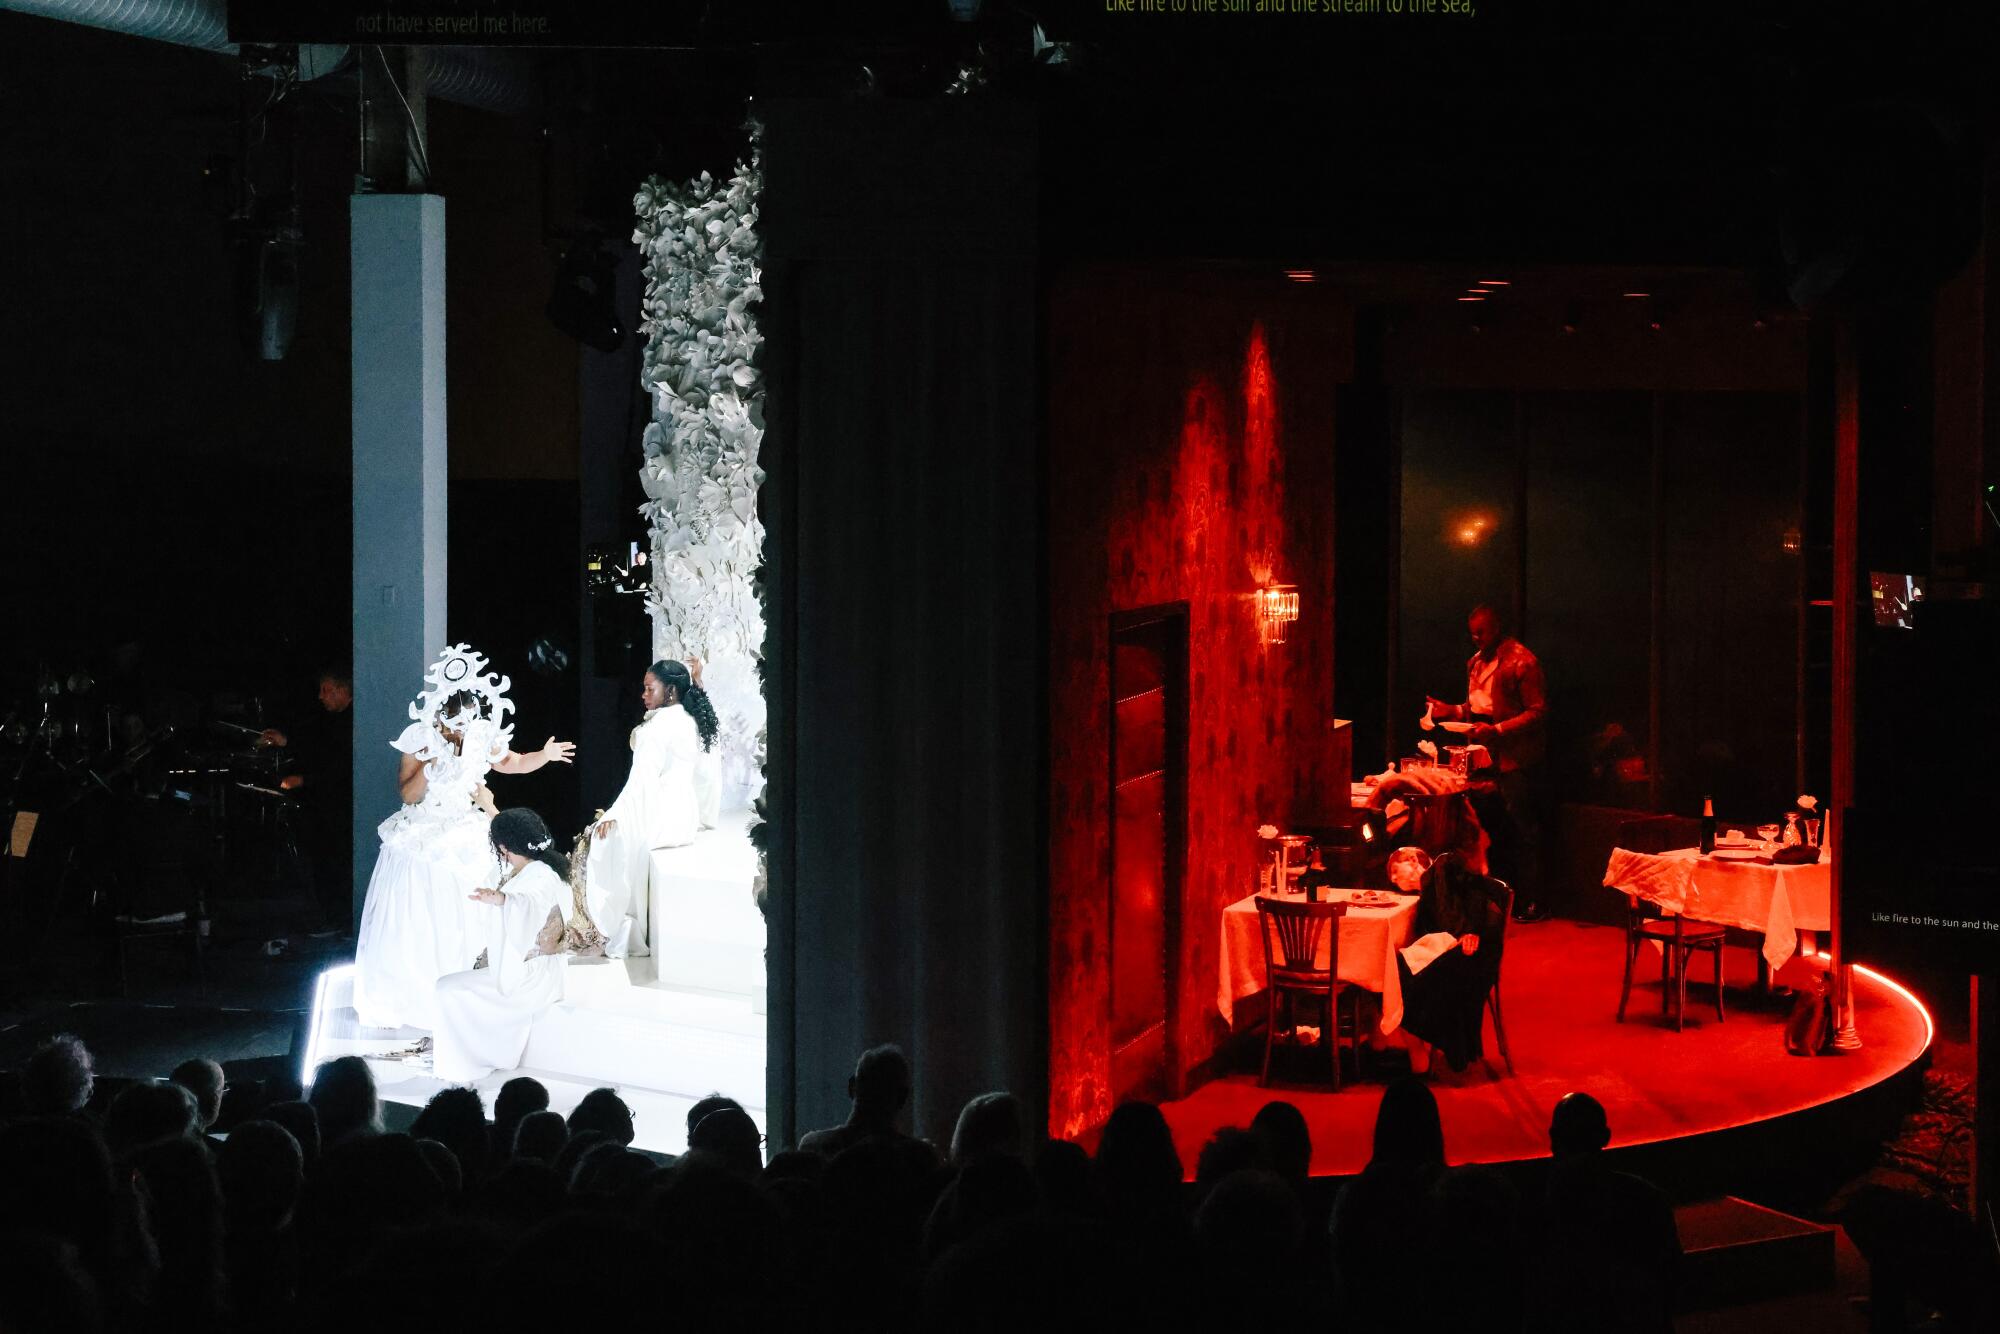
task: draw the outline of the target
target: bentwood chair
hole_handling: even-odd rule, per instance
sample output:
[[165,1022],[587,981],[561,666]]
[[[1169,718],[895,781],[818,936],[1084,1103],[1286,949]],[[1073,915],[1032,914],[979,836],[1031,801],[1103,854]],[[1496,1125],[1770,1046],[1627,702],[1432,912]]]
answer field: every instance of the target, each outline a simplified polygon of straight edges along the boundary
[[1487,1007],[1491,1015],[1495,1038],[1505,1067],[1510,1077],[1514,1071],[1504,1023],[1501,996],[1501,981],[1503,972],[1505,933],[1511,914],[1514,892],[1508,883],[1488,876],[1494,889],[1497,912],[1497,923],[1493,926],[1495,955],[1493,980],[1487,996]]
[[[1727,932],[1723,925],[1686,920],[1681,914],[1667,912],[1637,894],[1627,891],[1627,913],[1623,978],[1616,1019],[1624,1023],[1638,955],[1649,942],[1661,947],[1661,1014],[1673,1011],[1675,1031],[1684,1031],[1688,965],[1695,952],[1709,953],[1713,964],[1714,1005],[1718,1023],[1725,1020],[1722,952]],[[1698,824],[1681,816],[1625,822],[1620,828],[1617,846],[1630,852],[1658,855],[1674,848],[1692,845],[1698,836]]]
[[[1493,977],[1485,999],[1485,1012],[1491,1016],[1496,1045],[1509,1076],[1515,1074],[1504,1024],[1501,984],[1504,973],[1504,951],[1507,926],[1510,920],[1514,891],[1508,883],[1495,877],[1480,875],[1480,879],[1489,901],[1487,926],[1480,932],[1482,950],[1492,950]],[[1438,859],[1438,864],[1448,864],[1457,854],[1446,854]]]
[[[1255,899],[1266,964],[1268,1007],[1264,1056],[1260,1085],[1268,1085],[1281,998],[1296,1025],[1295,998],[1302,996],[1325,1002],[1326,1025],[1323,1031],[1331,1054],[1332,1089],[1339,1091],[1341,1081],[1340,1040],[1341,1001],[1356,988],[1338,979],[1339,920],[1346,914],[1347,904],[1277,899],[1261,895]],[[1352,1031],[1359,1060],[1358,992]],[[1323,969],[1316,962],[1323,941],[1327,951]]]

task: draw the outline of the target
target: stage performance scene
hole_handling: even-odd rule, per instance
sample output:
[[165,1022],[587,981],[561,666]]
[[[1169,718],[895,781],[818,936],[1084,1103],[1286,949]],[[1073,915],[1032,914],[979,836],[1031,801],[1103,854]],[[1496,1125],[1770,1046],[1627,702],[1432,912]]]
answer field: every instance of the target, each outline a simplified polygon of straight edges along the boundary
[[2000,206],[1993,45],[1971,0],[1884,6],[941,0],[833,5],[0,0],[0,92],[11,126],[0,644],[0,1330],[825,1329],[856,1334],[1290,1328],[1378,1334],[1896,1334],[2000,1329],[2000,869],[1991,824],[2000,649]]

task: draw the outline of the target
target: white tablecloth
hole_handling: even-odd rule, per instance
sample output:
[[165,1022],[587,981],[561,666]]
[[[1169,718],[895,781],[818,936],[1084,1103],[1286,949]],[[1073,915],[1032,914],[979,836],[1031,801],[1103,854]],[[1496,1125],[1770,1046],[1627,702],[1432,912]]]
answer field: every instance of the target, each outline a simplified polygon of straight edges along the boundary
[[[1396,895],[1396,904],[1379,907],[1350,906],[1340,921],[1338,979],[1382,994],[1381,1032],[1388,1033],[1400,1026],[1403,1010],[1395,952],[1412,940],[1417,896]],[[1265,961],[1254,894],[1231,904],[1223,911],[1218,1007],[1226,1022],[1233,1024],[1235,1003],[1266,988]],[[1336,898],[1360,891],[1334,890]],[[1316,964],[1325,966],[1324,946]]]
[[[1683,848],[1655,856],[1614,849],[1603,883],[1622,891],[1628,889],[1689,919],[1763,933],[1763,955],[1775,971],[1795,954],[1799,931],[1830,931],[1831,863],[1825,853],[1817,864],[1790,865],[1703,855],[1695,848]],[[1647,875],[1648,866],[1673,871],[1692,863],[1692,878],[1686,883],[1685,904],[1677,904],[1651,886],[1672,883],[1678,877]]]

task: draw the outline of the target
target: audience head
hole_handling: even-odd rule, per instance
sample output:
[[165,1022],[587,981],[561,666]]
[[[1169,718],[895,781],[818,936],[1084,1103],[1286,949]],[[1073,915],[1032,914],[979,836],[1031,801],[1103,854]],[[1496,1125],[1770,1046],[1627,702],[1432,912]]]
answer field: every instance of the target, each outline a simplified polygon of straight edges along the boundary
[[751,1116],[738,1105],[711,1110],[692,1130],[688,1140],[690,1152],[706,1153],[727,1170],[754,1181],[763,1169],[763,1137]]
[[718,1092],[714,1092],[697,1101],[691,1106],[686,1116],[686,1127],[688,1136],[691,1142],[696,1127],[711,1113],[727,1108],[741,1109],[740,1103]]
[[300,1152],[305,1165],[309,1167],[317,1160],[321,1147],[318,1115],[308,1102],[294,1100],[272,1103],[261,1110],[260,1119],[277,1124],[290,1133]]
[[1551,1151],[1557,1158],[1603,1150],[1609,1142],[1610,1134],[1606,1112],[1600,1102],[1587,1093],[1573,1092],[1559,1099],[1552,1113],[1549,1134]]
[[64,1033],[50,1037],[39,1044],[27,1059],[21,1073],[21,1089],[26,1112],[30,1115],[59,1115],[79,1112],[88,1104],[94,1090],[94,1070],[91,1055],[82,1040],[73,1034]]
[[82,1119],[67,1116],[0,1123],[0,1226],[30,1225],[76,1248],[86,1268],[102,1274],[110,1262],[114,1222],[114,1177],[112,1161],[99,1135]]
[[1024,1151],[1021,1107],[1015,1096],[1004,1092],[991,1092],[976,1097],[966,1104],[959,1117],[951,1141],[950,1158],[953,1163],[961,1166],[976,1157],[992,1152],[1020,1159]]
[[655,1170],[657,1166],[649,1156],[611,1141],[602,1141],[593,1145],[577,1162],[570,1183],[571,1195],[609,1198],[618,1196]]
[[1081,1146],[1067,1140],[1051,1140],[1042,1144],[1034,1158],[1033,1169],[1044,1204],[1050,1213],[1075,1219],[1094,1217],[1100,1212],[1092,1186],[1090,1156]]
[[1408,1168],[1442,1167],[1444,1160],[1444,1147],[1440,1116],[1435,1098],[1426,1082],[1412,1075],[1393,1081],[1384,1092],[1375,1125],[1371,1163]]
[[131,1085],[119,1093],[106,1111],[103,1128],[106,1144],[115,1158],[121,1160],[139,1149],[165,1141],[190,1137],[200,1132],[199,1112],[193,1094],[178,1084],[149,1081]]
[[848,1084],[848,1092],[857,1112],[882,1119],[891,1119],[902,1109],[910,1097],[912,1082],[910,1063],[900,1047],[886,1043],[862,1053]]
[[1109,1204],[1122,1209],[1155,1207],[1162,1198],[1173,1198],[1184,1180],[1184,1169],[1165,1119],[1156,1105],[1137,1101],[1120,1104],[1107,1120],[1096,1157],[1097,1174]]
[[466,1174],[460,1161],[448,1146],[437,1140],[429,1138],[415,1138],[415,1146],[427,1169],[436,1182],[447,1202],[456,1201],[463,1191],[466,1181]]
[[1033,1213],[1039,1202],[1039,1194],[1033,1174],[1018,1156],[1002,1153],[984,1153],[970,1159],[940,1195],[926,1225],[925,1252],[933,1258],[1005,1220]]
[[551,1168],[566,1190],[571,1184],[581,1159],[592,1149],[601,1144],[616,1143],[602,1132],[594,1129],[577,1130],[573,1125],[566,1125],[566,1140],[551,1164]]
[[595,1131],[620,1146],[629,1145],[636,1135],[631,1110],[613,1088],[603,1087],[587,1093],[568,1117],[567,1127],[572,1137],[584,1131]]
[[814,1152],[794,1149],[781,1151],[772,1155],[763,1172],[763,1180],[767,1182],[784,1181],[802,1181],[817,1185],[823,1177],[827,1162],[824,1155]]
[[1196,1170],[1196,1183],[1200,1192],[1205,1194],[1224,1178],[1238,1172],[1266,1167],[1263,1141],[1251,1131],[1237,1127],[1222,1127],[1213,1133],[1199,1153]]
[[214,1125],[219,1115],[226,1084],[224,1071],[218,1062],[204,1058],[195,1058],[183,1062],[175,1068],[169,1077],[171,1082],[188,1090],[195,1100],[200,1118],[201,1129],[205,1131]]
[[318,1119],[322,1152],[355,1137],[380,1133],[382,1129],[381,1107],[372,1073],[363,1057],[350,1055],[337,1058],[319,1065],[308,1100]]
[[1267,1264],[1275,1257],[1290,1257],[1298,1250],[1304,1225],[1299,1202],[1294,1190],[1275,1174],[1260,1168],[1233,1172],[1216,1182],[1197,1212],[1195,1223],[1197,1241],[1225,1272],[1238,1273]]
[[517,1076],[506,1081],[497,1092],[493,1106],[493,1123],[496,1141],[503,1149],[511,1147],[517,1127],[528,1114],[548,1109],[550,1099],[547,1088],[533,1077]]
[[226,1300],[223,1261],[223,1203],[208,1142],[192,1135],[154,1142],[133,1152],[128,1160],[136,1184],[143,1192],[145,1214],[161,1265],[152,1295],[152,1305],[161,1312],[168,1327],[213,1327]]
[[288,1130],[272,1120],[256,1119],[236,1126],[215,1152],[216,1169],[226,1211],[232,1230],[268,1234],[280,1230],[292,1217],[303,1182],[304,1158],[300,1145]]
[[456,1159],[462,1181],[473,1184],[484,1177],[489,1143],[483,1103],[478,1092],[470,1087],[454,1087],[438,1091],[419,1113],[410,1130],[411,1135],[421,1141],[435,1141],[450,1150]]
[[0,1231],[0,1328],[12,1334],[94,1334],[105,1327],[103,1305],[97,1285],[68,1244],[42,1230]]
[[1304,1186],[1309,1176],[1312,1145],[1307,1123],[1301,1111],[1293,1104],[1282,1100],[1268,1103],[1253,1118],[1249,1129],[1263,1141],[1268,1166],[1296,1189]]
[[531,1112],[522,1118],[515,1131],[512,1153],[515,1158],[530,1160],[552,1165],[561,1153],[569,1137],[568,1127],[561,1114],[546,1109]]

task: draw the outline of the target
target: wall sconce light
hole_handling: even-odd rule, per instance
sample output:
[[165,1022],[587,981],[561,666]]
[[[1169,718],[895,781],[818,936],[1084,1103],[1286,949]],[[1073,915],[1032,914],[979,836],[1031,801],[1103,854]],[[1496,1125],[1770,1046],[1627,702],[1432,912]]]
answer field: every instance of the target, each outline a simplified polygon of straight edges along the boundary
[[1802,536],[1798,528],[1789,528],[1783,533],[1781,541],[1782,548],[1787,554],[1796,555],[1802,550]]
[[1273,585],[1262,587],[1256,594],[1256,605],[1262,642],[1268,645],[1285,642],[1286,627],[1299,618],[1299,596],[1294,585]]
[[1451,541],[1457,545],[1468,548],[1474,548],[1483,544],[1492,534],[1497,527],[1497,521],[1489,514],[1477,511],[1468,511],[1448,519],[1448,534]]

